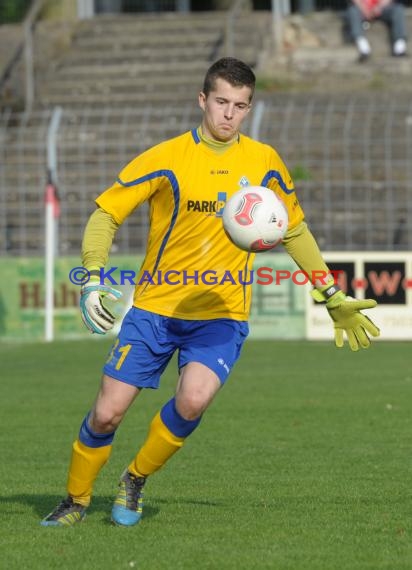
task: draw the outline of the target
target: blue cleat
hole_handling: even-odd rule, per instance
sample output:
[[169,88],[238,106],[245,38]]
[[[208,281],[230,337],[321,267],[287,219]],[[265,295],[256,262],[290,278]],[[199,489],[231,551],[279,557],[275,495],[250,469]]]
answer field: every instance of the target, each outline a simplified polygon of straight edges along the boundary
[[78,503],[74,502],[72,497],[69,496],[59,504],[54,511],[53,511],[42,520],[40,524],[43,526],[71,526],[83,520],[86,515],[86,507]]
[[112,509],[112,520],[116,525],[125,526],[132,526],[138,523],[142,517],[143,501],[143,487],[146,481],[146,477],[138,477],[126,471],[122,477],[119,484],[119,490]]

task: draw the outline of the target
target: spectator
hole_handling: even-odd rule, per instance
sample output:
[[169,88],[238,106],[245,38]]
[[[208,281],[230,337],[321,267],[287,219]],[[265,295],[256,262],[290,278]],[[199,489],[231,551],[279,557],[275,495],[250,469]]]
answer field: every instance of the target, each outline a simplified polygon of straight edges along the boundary
[[365,24],[377,20],[383,21],[390,28],[390,36],[392,48],[392,55],[396,57],[405,56],[407,48],[406,43],[406,31],[404,7],[395,0],[349,0],[349,4],[346,14],[350,37],[356,44],[359,54],[359,61],[363,62],[369,58],[371,54],[371,47],[369,42],[365,35]]

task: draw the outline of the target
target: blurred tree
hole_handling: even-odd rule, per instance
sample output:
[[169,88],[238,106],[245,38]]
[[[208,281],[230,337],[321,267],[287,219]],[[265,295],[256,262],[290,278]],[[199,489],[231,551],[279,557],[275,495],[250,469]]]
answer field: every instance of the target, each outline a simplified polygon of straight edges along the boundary
[[1,0],[0,5],[0,24],[20,22],[24,17],[31,4],[31,0]]

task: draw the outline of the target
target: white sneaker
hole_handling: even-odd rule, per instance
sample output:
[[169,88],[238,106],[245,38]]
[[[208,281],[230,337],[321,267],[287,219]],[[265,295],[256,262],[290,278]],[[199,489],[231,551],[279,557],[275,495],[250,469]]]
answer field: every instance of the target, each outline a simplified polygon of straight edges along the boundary
[[359,54],[359,62],[363,62],[367,60],[371,54],[371,47],[368,40],[364,37],[360,37],[356,39],[356,44]]
[[403,39],[399,39],[394,42],[393,47],[393,55],[396,56],[402,56],[406,54],[406,41]]
[[360,37],[356,39],[356,43],[358,50],[361,55],[370,55],[371,51],[371,47],[369,41],[364,37]]

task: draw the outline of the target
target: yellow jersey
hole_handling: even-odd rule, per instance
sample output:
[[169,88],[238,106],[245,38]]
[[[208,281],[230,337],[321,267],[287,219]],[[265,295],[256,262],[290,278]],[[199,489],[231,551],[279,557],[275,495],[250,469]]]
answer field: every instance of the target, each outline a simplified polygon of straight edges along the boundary
[[201,140],[197,128],[153,147],[132,160],[121,172],[116,182],[96,199],[97,205],[112,216],[119,225],[147,199],[150,211],[150,227],[145,258],[136,279],[134,302],[136,307],[169,317],[193,320],[228,318],[243,321],[248,319],[251,301],[250,273],[255,255],[240,250],[230,242],[223,229],[222,214],[226,201],[239,189],[246,186],[264,186],[273,190],[285,204],[289,217],[289,229],[296,227],[303,220],[304,215],[296,196],[290,175],[284,163],[272,147],[242,135],[223,152],[216,152]]

